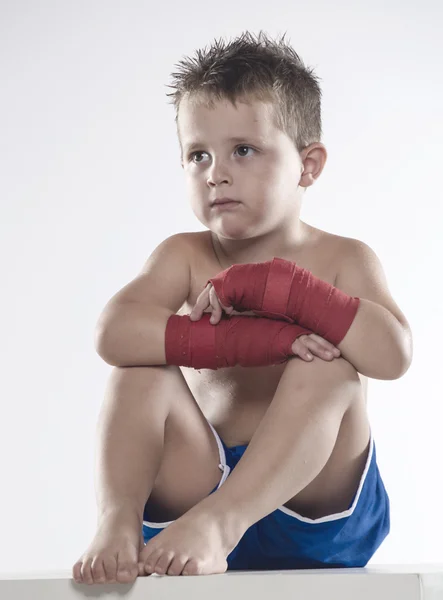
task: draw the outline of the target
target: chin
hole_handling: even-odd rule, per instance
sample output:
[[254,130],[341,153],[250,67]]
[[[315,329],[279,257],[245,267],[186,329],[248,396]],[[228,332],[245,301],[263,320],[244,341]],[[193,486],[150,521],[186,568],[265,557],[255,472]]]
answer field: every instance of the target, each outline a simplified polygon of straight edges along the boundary
[[202,225],[215,234],[221,237],[234,240],[247,239],[253,236],[250,231],[248,232],[246,231],[246,227],[243,227],[237,223],[238,224],[230,224],[226,223],[220,224],[215,223],[210,219],[204,218],[204,215],[199,214],[194,211],[196,217]]
[[238,231],[234,231],[221,228],[213,228],[211,231],[220,237],[227,239],[234,240],[244,240],[254,238],[258,235],[244,230]]

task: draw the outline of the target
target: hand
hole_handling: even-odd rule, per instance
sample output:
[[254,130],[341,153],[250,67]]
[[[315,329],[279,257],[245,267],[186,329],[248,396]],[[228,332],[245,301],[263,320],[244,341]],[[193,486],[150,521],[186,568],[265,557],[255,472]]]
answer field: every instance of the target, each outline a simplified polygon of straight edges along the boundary
[[[292,346],[292,351],[302,359],[308,362],[312,360],[311,354],[328,361],[341,356],[340,350],[328,341],[313,332],[312,334],[299,336],[294,342]],[[226,307],[221,304],[211,283],[208,284],[197,298],[196,303],[190,314],[191,321],[198,321],[202,316],[205,310],[210,307],[211,316],[210,321],[213,325],[219,323],[223,311],[230,315],[254,315],[254,312],[250,311],[236,312],[232,306]]]
[[309,363],[313,358],[312,354],[327,361],[340,357],[340,350],[332,344],[320,336],[314,333],[311,334],[299,336],[294,342],[292,346],[293,353]]
[[[309,362],[313,359],[312,354],[324,360],[332,360],[340,356],[340,350],[323,338],[315,333],[311,333],[308,335],[302,335],[297,338],[292,345],[292,352],[303,360]],[[198,321],[202,316],[206,309],[210,306],[211,317],[209,321],[213,326],[220,322],[223,310],[227,315],[254,315],[255,313],[251,311],[236,312],[232,306],[224,306],[219,300],[212,283],[208,284],[199,296],[189,316],[192,321]]]
[[234,315],[255,314],[250,311],[240,313],[235,311],[232,306],[227,307],[223,306],[218,298],[212,283],[209,283],[200,294],[190,314],[190,319],[193,321],[198,321],[202,316],[206,308],[210,307],[211,316],[210,321],[211,324],[215,325],[220,321],[223,311],[229,315]]

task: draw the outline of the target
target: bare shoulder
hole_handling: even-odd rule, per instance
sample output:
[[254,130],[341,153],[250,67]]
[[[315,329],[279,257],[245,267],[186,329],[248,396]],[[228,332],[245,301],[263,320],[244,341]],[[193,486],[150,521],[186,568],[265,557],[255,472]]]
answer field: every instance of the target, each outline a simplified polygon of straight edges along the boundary
[[178,234],[186,247],[190,261],[191,271],[192,268],[203,267],[204,263],[214,258],[212,245],[210,239],[209,231],[197,231],[195,232],[185,232]]
[[375,251],[365,242],[359,239],[350,237],[342,236],[335,236],[337,239],[337,243],[340,253],[342,259],[363,257],[364,254],[369,255],[376,256]]
[[374,269],[375,264],[382,269],[380,260],[374,250],[365,242],[356,238],[343,236],[320,230],[316,230],[314,238],[316,240],[315,245],[323,255],[328,256],[335,269],[335,280],[334,285],[338,284],[340,280],[344,277],[347,271],[357,268],[361,266],[366,267],[371,263]]
[[297,263],[310,271],[324,280],[334,284],[339,270],[342,253],[345,252],[343,246],[346,238],[305,224],[306,236],[306,240],[301,250],[294,257]]
[[181,232],[170,236],[169,240],[173,241],[174,245],[179,251],[183,252],[189,263],[191,269],[202,262],[205,256],[208,256],[207,239],[206,232]]
[[201,232],[178,232],[170,237],[176,239],[190,250],[194,249],[198,245]]
[[374,284],[387,288],[388,284],[382,263],[380,258],[375,251],[370,245],[360,239],[342,236],[337,236],[337,251],[339,270],[338,268],[337,286],[349,286],[354,279],[357,286],[363,283],[372,280]]
[[389,294],[387,279],[380,259],[374,250],[365,242],[356,238],[341,236],[337,236],[337,261],[338,265],[336,282],[335,285],[350,295],[363,297],[384,304],[381,300],[383,295]]
[[394,315],[410,334],[410,326],[404,314],[392,296],[386,274],[380,258],[373,248],[361,240],[353,238],[343,238],[340,253],[340,266],[336,280],[335,286],[352,296],[366,299],[381,305]]
[[310,235],[308,239],[312,240],[311,245],[315,246],[322,250],[322,252],[329,251],[335,260],[342,257],[348,253],[352,253],[353,244],[359,242],[359,240],[352,238],[336,234],[310,226]]
[[382,268],[382,266],[380,258],[374,249],[367,243],[359,239],[350,237],[329,234],[333,238],[337,248],[338,256],[342,264],[361,263],[368,265],[368,263],[377,264],[378,267]]

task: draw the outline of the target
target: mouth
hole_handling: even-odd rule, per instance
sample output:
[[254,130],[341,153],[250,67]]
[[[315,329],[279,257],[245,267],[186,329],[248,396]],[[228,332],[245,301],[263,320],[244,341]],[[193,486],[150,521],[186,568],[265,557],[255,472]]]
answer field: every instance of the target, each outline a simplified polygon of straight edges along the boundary
[[240,204],[241,203],[230,198],[221,198],[215,200],[211,202],[210,206],[212,207],[227,206],[232,206]]

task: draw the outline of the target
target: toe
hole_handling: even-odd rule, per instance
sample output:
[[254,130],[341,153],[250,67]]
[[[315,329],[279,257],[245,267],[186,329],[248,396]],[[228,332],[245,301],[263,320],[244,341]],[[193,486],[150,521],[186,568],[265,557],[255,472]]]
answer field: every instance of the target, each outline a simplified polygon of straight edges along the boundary
[[90,584],[88,585],[93,584],[93,579],[92,575],[91,568],[92,559],[90,558],[83,561],[81,572],[83,583]]
[[96,556],[93,560],[91,564],[91,571],[94,583],[103,583],[106,581],[106,577],[105,572],[103,566],[103,559]]
[[157,562],[161,555],[162,551],[160,550],[155,550],[145,558],[140,561],[143,562],[144,566],[144,570],[146,574],[150,574],[154,573],[154,572]]
[[74,566],[72,572],[73,578],[77,583],[81,583],[83,582],[81,572],[82,565],[82,561],[78,561]]
[[202,571],[202,564],[198,561],[195,559],[190,559],[186,564],[183,570],[183,575],[199,575]]
[[144,545],[142,549],[139,552],[138,558],[138,562],[143,563],[145,563],[146,559],[152,554],[154,550],[153,549],[152,540],[150,540],[148,544]]
[[121,583],[133,582],[136,578],[138,573],[137,563],[128,556],[125,553],[121,552],[118,557],[117,562],[117,581]]
[[166,574],[167,571],[171,563],[174,558],[174,553],[171,551],[167,552],[165,552],[161,554],[160,558],[159,558],[155,567],[155,572],[159,574]]
[[167,572],[168,575],[174,575],[176,576],[181,575],[182,572],[184,567],[188,560],[188,557],[176,556],[175,556],[172,561]]
[[106,581],[109,583],[116,583],[117,579],[116,580],[117,566],[117,560],[115,556],[106,557],[103,561],[104,569],[106,577]]

